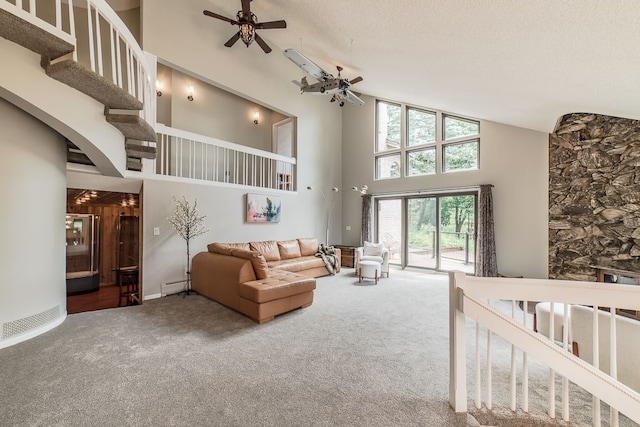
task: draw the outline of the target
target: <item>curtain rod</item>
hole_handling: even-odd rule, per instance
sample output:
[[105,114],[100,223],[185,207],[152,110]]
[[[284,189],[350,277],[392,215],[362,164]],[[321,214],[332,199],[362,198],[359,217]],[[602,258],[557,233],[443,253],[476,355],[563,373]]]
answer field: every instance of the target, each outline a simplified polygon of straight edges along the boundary
[[[480,191],[480,184],[475,186],[455,187],[432,189],[428,190],[408,191],[404,192],[400,191],[393,192],[371,193],[371,196],[376,197],[399,196],[408,196],[419,195],[432,194],[453,193],[469,191]],[[495,186],[492,184],[488,184],[493,188]]]

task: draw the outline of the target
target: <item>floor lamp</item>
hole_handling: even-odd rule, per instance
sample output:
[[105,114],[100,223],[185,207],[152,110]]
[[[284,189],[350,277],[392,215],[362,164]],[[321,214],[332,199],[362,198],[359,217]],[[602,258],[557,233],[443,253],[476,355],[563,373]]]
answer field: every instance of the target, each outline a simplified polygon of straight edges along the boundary
[[[326,231],[325,244],[329,246],[329,240],[330,224],[332,212],[334,208],[338,198],[334,195],[330,203],[329,200],[322,190],[317,190],[323,198],[325,202],[325,204],[329,204],[328,212],[327,219]],[[338,193],[339,189],[336,187],[332,187],[331,190],[332,193]],[[313,186],[308,186],[306,190],[314,190]]]
[[[323,198],[325,203],[329,206],[328,209],[327,222],[326,229],[325,244],[329,246],[329,240],[330,224],[332,213],[338,198],[336,195],[333,195],[331,202],[322,190],[317,190]],[[352,191],[356,192],[360,192],[362,194],[366,194],[368,188],[365,184],[361,187],[352,187]],[[335,187],[331,187],[331,193],[339,193],[339,188]],[[313,186],[308,186],[306,190],[314,190]]]

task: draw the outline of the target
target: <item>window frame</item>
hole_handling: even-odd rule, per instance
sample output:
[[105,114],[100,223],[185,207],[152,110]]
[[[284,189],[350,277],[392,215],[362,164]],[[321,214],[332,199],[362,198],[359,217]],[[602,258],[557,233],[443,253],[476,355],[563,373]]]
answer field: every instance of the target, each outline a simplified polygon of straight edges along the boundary
[[[375,180],[383,180],[398,179],[403,177],[403,171],[402,156],[400,150],[394,150],[394,152],[384,152],[384,154],[378,155],[375,156]],[[379,165],[378,160],[387,157],[397,157],[398,157],[399,172],[398,176],[387,176],[383,177],[379,176]]]
[[[465,137],[465,138],[460,140],[456,140],[452,142],[443,143],[442,146],[441,162],[443,174],[447,173],[451,173],[467,171],[480,170],[480,137],[470,139]],[[474,142],[476,143],[476,163],[475,167],[467,168],[451,169],[447,169],[446,164],[446,148],[456,146],[472,143]]]
[[[375,113],[374,162],[374,181],[404,178],[413,178],[469,171],[477,171],[481,169],[481,160],[480,156],[481,144],[481,120],[441,111],[398,102],[389,101],[384,99],[376,99]],[[380,124],[379,107],[380,103],[400,108],[400,142],[397,148],[392,148],[378,151],[379,141],[379,133],[378,129]],[[411,110],[435,115],[435,141],[413,145],[409,145],[409,114]],[[447,147],[463,144],[472,143],[476,143],[476,151],[475,166],[470,168],[458,169],[447,168],[445,163]],[[412,154],[418,151],[428,150],[433,147],[435,151],[435,172],[409,174],[410,164],[409,158]],[[446,129],[445,122],[448,118],[477,125],[478,133],[452,138],[445,140]],[[380,176],[379,162],[383,157],[399,156],[399,176]]]
[[[429,145],[426,144],[417,148],[413,147],[410,151],[408,148],[405,152],[405,177],[415,177],[433,175],[437,174],[438,164],[437,144],[433,143]],[[433,150],[434,160],[434,168],[433,172],[418,173],[412,174],[410,172],[410,165],[409,156],[413,153],[428,150]]]

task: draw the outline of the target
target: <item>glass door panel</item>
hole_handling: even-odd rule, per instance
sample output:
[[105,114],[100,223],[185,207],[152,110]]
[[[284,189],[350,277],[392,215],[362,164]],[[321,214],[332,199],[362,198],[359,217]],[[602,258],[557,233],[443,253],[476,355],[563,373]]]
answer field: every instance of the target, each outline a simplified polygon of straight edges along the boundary
[[440,196],[440,217],[439,250],[440,257],[439,268],[444,271],[459,270],[473,274],[475,270],[475,228],[475,195],[458,195],[454,196]]
[[429,197],[425,198],[416,198],[408,199],[407,212],[407,266],[420,267],[433,269],[437,268],[436,240],[437,222],[437,201],[436,197]]
[[390,253],[390,263],[402,265],[402,249],[403,245],[402,232],[402,199],[382,199],[377,201],[377,220],[378,242],[384,243],[385,247],[389,249]]

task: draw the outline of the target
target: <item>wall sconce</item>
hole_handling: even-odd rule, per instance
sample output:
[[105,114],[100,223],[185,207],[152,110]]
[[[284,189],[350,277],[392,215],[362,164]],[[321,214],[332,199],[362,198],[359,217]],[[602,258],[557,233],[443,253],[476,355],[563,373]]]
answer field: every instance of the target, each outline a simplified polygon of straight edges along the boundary
[[158,80],[156,80],[156,92],[158,97],[162,96],[162,85],[160,81]]
[[259,122],[259,111],[256,111],[254,114],[254,118],[253,123],[257,125]]
[[193,101],[194,99],[194,88],[193,86],[189,86],[188,89],[188,94],[187,98],[189,101]]

